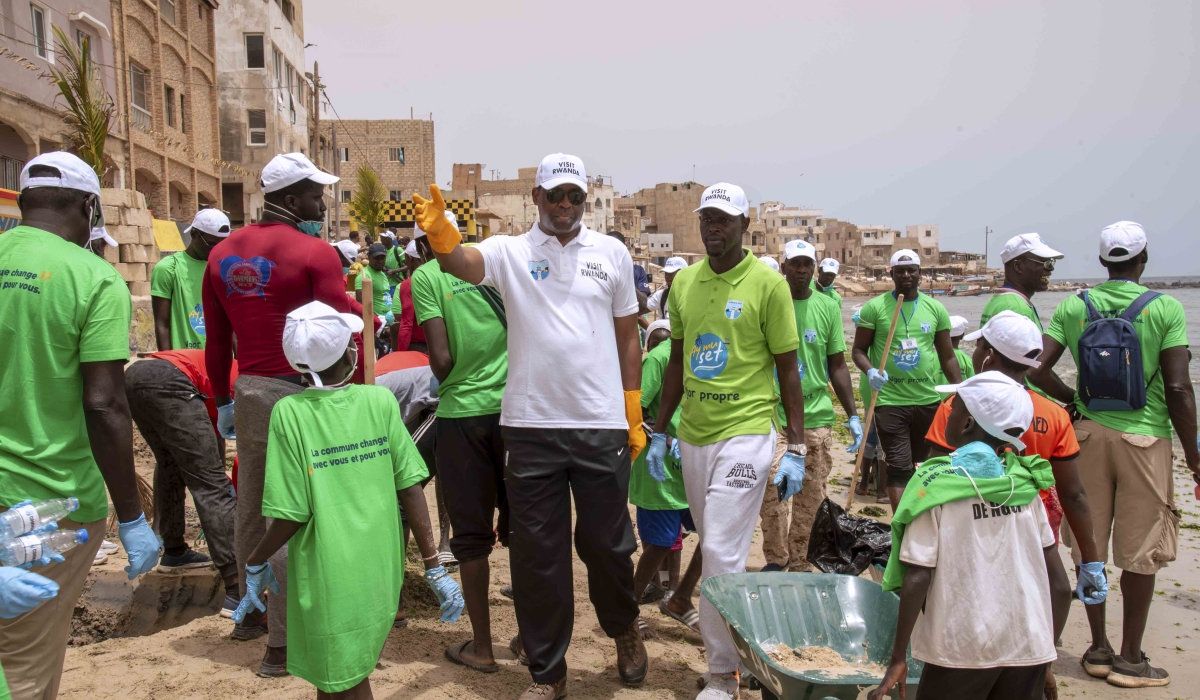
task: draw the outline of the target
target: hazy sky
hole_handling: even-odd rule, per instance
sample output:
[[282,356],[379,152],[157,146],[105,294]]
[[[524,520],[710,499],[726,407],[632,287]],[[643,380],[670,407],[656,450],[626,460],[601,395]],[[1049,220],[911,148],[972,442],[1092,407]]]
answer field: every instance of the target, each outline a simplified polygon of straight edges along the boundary
[[1008,236],[1034,230],[1066,254],[1058,276],[1099,276],[1097,240],[1100,228],[1121,218],[1141,222],[1150,234],[1150,275],[1200,274],[1197,235],[1200,223],[1200,56],[1200,5],[1188,0],[1141,2],[711,2],[612,1],[580,4],[524,1],[431,3],[379,0],[308,0],[304,6],[309,65],[317,59],[329,95],[343,118],[398,118],[434,114],[438,182],[448,182],[453,162],[479,162],[509,178],[554,151],[582,156],[589,173],[611,175],[618,192],[693,178],[706,185],[725,180],[743,186],[754,203],[766,200],[823,208],[826,215],[860,224],[941,224],[942,249],[982,252],[984,226],[990,226],[992,264]]

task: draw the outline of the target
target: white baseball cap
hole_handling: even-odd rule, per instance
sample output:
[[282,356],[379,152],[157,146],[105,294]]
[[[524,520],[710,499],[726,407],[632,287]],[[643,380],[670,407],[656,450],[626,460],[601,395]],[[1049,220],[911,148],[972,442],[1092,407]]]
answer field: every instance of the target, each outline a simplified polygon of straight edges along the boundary
[[115,247],[118,246],[117,241],[110,236],[104,226],[100,226],[90,230],[89,242],[99,239],[103,239],[107,245]]
[[662,319],[658,319],[648,325],[645,331],[645,336],[648,340],[650,335],[656,330],[663,329],[670,330],[670,324],[669,319],[664,318]]
[[[100,196],[100,182],[94,170],[77,156],[66,152],[58,151],[39,155],[27,161],[19,177],[19,190],[47,187],[66,188],[79,190]],[[28,170],[37,165],[49,166],[59,170],[60,176],[47,176],[31,177]]]
[[942,393],[958,393],[971,415],[987,433],[1001,440],[1011,443],[1019,450],[1025,450],[1025,444],[1018,438],[1029,429],[1034,417],[1032,400],[1024,386],[998,371],[987,371],[976,375],[956,385],[938,385],[935,390]]
[[780,272],[780,266],[778,262],[773,257],[767,256],[762,256],[757,259],[769,268],[776,272]]
[[[1131,259],[1140,254],[1145,248],[1147,243],[1145,231],[1140,224],[1130,221],[1119,221],[1104,228],[1101,233],[1100,240],[1100,257],[1104,260],[1112,262],[1119,262]],[[1114,254],[1114,250],[1123,250],[1124,252]]]
[[968,320],[964,317],[956,315],[949,316],[951,326],[950,329],[950,337],[955,337],[964,335],[968,326]]
[[407,256],[414,258],[420,258],[420,254],[417,249],[416,240],[414,239],[407,244],[404,251]]
[[359,245],[348,239],[345,239],[334,242],[332,245],[340,250],[345,257],[352,262],[356,259],[359,253],[360,249]]
[[562,153],[553,153],[545,157],[539,165],[535,179],[535,185],[546,190],[550,190],[561,185],[568,184],[577,185],[584,193],[588,191],[585,168],[581,159],[575,156]]
[[1010,238],[1006,243],[1000,255],[1002,263],[1006,263],[1026,253],[1031,253],[1036,256],[1048,259],[1062,259],[1065,255],[1046,245],[1038,233],[1025,233]]
[[349,345],[353,333],[361,333],[364,327],[362,318],[353,314],[340,313],[323,302],[312,301],[287,314],[282,340],[284,354],[291,367],[299,372],[311,374],[317,386],[322,386],[318,373],[334,365],[344,354]]
[[[443,211],[446,219],[457,228],[458,224],[457,220],[452,212],[448,209]],[[414,239],[424,237],[426,236],[425,231],[420,228],[414,221]]]
[[208,208],[197,212],[191,223],[184,231],[189,233],[194,229],[207,234],[223,238],[229,236],[231,232],[230,220],[220,209]]
[[816,262],[816,254],[815,247],[804,240],[796,240],[789,241],[785,244],[784,259],[789,260],[798,257],[807,257]]
[[820,263],[819,270],[823,272],[831,272],[837,274],[840,270],[840,264],[838,260],[831,258],[824,258]]
[[982,337],[999,353],[1010,360],[1032,367],[1038,367],[1040,363],[1038,358],[1043,348],[1042,332],[1033,321],[1010,310],[1004,310],[992,317],[983,327],[964,337],[966,341],[974,341]]
[[749,204],[743,189],[736,185],[722,182],[712,185],[703,191],[700,206],[693,211],[698,212],[706,208],[715,208],[733,216],[747,216],[749,211]]
[[915,251],[908,249],[902,249],[895,252],[890,258],[889,267],[893,267],[899,265],[921,265],[920,256]]
[[663,273],[666,274],[675,273],[689,266],[688,265],[687,261],[680,257],[669,257],[666,261],[662,269]]
[[263,169],[260,178],[263,194],[280,190],[303,180],[308,179],[322,185],[329,185],[338,182],[340,178],[320,170],[302,153],[277,154]]

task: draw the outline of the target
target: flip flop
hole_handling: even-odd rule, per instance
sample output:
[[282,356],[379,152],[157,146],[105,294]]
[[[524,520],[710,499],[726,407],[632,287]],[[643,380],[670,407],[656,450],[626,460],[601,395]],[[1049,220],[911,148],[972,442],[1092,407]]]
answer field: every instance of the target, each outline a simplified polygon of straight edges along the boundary
[[679,622],[695,632],[699,633],[699,614],[694,606],[682,614],[671,610],[665,605],[668,599],[664,599],[659,605],[660,612]]
[[520,639],[519,635],[510,640],[509,649],[517,658],[520,664],[526,666],[530,665],[529,657],[525,654],[521,644],[519,644]]
[[462,653],[468,645],[472,644],[472,640],[468,640],[460,644],[453,644],[447,647],[445,653],[445,657],[450,661],[456,664],[465,666],[483,673],[494,673],[499,671],[499,665],[495,663],[488,665],[472,662],[462,657]]
[[403,629],[407,628],[408,622],[406,616],[405,618],[395,619],[394,620],[392,625],[394,629]]
[[637,619],[638,629],[643,639],[652,639],[656,637],[655,633],[645,620],[640,615]]

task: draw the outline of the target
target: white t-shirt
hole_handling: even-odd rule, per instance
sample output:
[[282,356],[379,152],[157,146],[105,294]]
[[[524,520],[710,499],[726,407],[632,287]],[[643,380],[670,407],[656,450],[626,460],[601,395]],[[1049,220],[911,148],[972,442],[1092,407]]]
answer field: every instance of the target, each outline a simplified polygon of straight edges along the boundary
[[654,292],[647,300],[647,307],[649,311],[656,312],[660,318],[669,318],[669,312],[667,308],[662,305],[662,299],[666,288],[664,287]]
[[911,641],[913,657],[939,666],[964,669],[1038,665],[1056,660],[1050,591],[1043,549],[1056,543],[1040,498],[1034,498],[1027,506],[995,508],[972,498],[939,505],[918,516],[905,531],[899,559],[908,564],[935,568],[924,611],[918,618]]
[[607,429],[628,430],[613,319],[637,314],[638,306],[633,280],[633,264],[627,249],[616,240],[584,227],[564,248],[554,236],[547,236],[536,223],[529,232],[518,236],[492,236],[476,246],[486,262],[483,284],[495,287],[503,296],[508,325],[508,377],[501,410],[501,425],[516,427]]

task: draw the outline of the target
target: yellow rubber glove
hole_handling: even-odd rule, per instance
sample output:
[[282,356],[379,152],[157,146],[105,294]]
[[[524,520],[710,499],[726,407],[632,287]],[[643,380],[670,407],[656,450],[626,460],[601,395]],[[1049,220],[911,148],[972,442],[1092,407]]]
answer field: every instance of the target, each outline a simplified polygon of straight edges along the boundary
[[413,194],[412,199],[414,206],[416,223],[421,230],[425,232],[434,251],[438,253],[449,254],[461,243],[462,237],[457,228],[449,222],[444,213],[446,209],[444,200],[439,189],[435,184],[431,184],[429,188],[431,198],[427,200],[417,194]]
[[631,391],[627,390],[624,392],[626,416],[629,429],[629,442],[631,462],[636,460],[638,456],[645,448],[647,444],[645,431],[642,424],[643,418],[641,403],[642,392],[638,390]]

